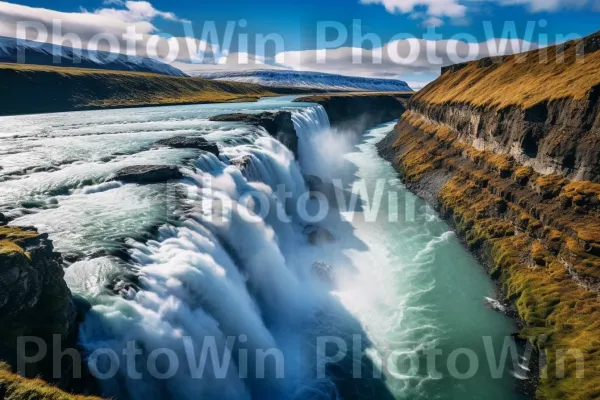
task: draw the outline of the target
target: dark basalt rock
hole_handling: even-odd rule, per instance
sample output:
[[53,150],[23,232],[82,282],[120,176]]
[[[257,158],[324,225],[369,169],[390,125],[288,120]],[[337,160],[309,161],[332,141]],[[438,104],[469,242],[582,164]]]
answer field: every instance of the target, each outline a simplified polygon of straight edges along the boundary
[[4,214],[0,213],[0,226],[6,225],[9,221],[7,217]]
[[85,320],[85,316],[92,308],[92,304],[83,297],[78,295],[73,295],[72,298],[76,311],[76,321],[79,325]]
[[303,177],[307,186],[310,191],[319,191],[321,190],[323,185],[323,181],[320,177],[313,175],[307,175]]
[[202,137],[174,137],[160,140],[155,143],[156,146],[162,146],[174,148],[190,148],[199,149],[213,154],[218,157],[220,155],[218,146],[214,143],[209,142],[209,141]]
[[112,180],[119,180],[125,183],[134,183],[145,184],[162,183],[171,180],[176,180],[181,179],[183,175],[176,166],[164,165],[143,165],[139,166],[133,166],[124,168],[116,173]]
[[315,262],[312,266],[312,272],[324,283],[332,287],[334,283],[334,271],[333,267],[329,264],[322,262]]
[[252,158],[249,156],[244,156],[230,160],[231,164],[237,167],[242,173],[246,173],[248,169],[252,162]]
[[140,289],[139,274],[132,271],[127,273],[121,274],[113,277],[110,283],[109,283],[104,287],[114,294],[118,295],[124,298],[127,298],[131,292],[137,293]]
[[268,133],[283,144],[298,157],[298,140],[291,116],[291,112],[285,111],[279,112],[266,112],[258,114],[249,114],[239,113],[218,115],[210,118],[211,121],[218,122],[241,122],[264,128]]
[[365,131],[374,127],[380,124],[392,121],[396,119],[406,110],[408,100],[413,95],[409,93],[403,94],[392,93],[388,94],[335,95],[322,95],[303,97],[294,100],[300,102],[315,102],[321,105],[327,113],[330,122],[333,127],[341,131],[358,135],[362,135]]
[[304,228],[303,232],[307,237],[310,244],[315,245],[322,245],[336,241],[334,235],[326,229],[315,225],[309,225]]
[[[64,273],[59,261],[61,256],[54,251],[53,245],[46,234],[38,234],[35,228],[28,227],[20,228],[12,227],[0,227],[0,311],[0,358],[15,367],[17,359],[17,337],[32,336],[42,339],[51,349],[53,335],[60,335],[63,345],[72,346],[76,341],[76,309],[69,290],[63,278]],[[52,357],[46,357],[40,361],[27,364],[25,371],[20,371],[27,377],[41,376],[51,378],[53,369]],[[37,351],[34,344],[30,350]]]

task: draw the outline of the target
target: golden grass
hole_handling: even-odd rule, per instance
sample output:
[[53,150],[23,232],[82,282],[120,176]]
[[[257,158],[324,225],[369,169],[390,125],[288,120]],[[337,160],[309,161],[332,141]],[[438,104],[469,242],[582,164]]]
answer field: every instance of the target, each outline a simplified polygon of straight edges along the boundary
[[[395,127],[398,136],[394,146],[397,151],[397,161],[406,182],[416,183],[432,170],[444,169],[453,176],[443,187],[438,196],[440,212],[451,219],[457,231],[471,249],[483,250],[491,259],[490,273],[502,283],[508,301],[514,302],[524,325],[520,336],[532,338],[549,359],[536,394],[539,399],[566,399],[589,400],[600,398],[600,303],[597,290],[589,288],[585,282],[600,283],[600,258],[582,245],[582,241],[598,242],[600,238],[600,208],[598,200],[600,185],[589,182],[572,182],[556,175],[541,176],[528,167],[521,167],[510,157],[481,152],[458,140],[458,132],[449,132],[449,126],[433,122],[414,112],[407,112]],[[560,351],[569,349],[580,351],[584,361],[584,377],[578,376],[575,356],[562,357]],[[565,377],[558,377],[557,370],[565,363]],[[565,202],[565,198],[572,198],[573,204]],[[547,340],[538,340],[544,334]]]
[[55,387],[40,379],[26,379],[12,372],[10,367],[6,363],[0,362],[0,387],[6,390],[5,399],[8,400],[94,400],[100,400],[100,398],[91,396],[73,395],[65,392]]
[[513,105],[528,108],[541,102],[564,98],[583,99],[592,88],[600,83],[600,50],[581,57],[577,55],[578,42],[570,42],[568,48],[561,54],[557,54],[557,46],[516,55],[503,57],[503,61],[486,67],[480,66],[478,60],[455,72],[447,71],[438,79],[415,95],[415,100],[433,104],[452,103],[463,103],[490,108],[502,108]]
[[24,251],[20,244],[27,239],[31,239],[40,235],[34,231],[27,231],[17,227],[2,226],[4,227],[0,227],[0,255],[7,255],[13,253],[17,253],[24,254]]

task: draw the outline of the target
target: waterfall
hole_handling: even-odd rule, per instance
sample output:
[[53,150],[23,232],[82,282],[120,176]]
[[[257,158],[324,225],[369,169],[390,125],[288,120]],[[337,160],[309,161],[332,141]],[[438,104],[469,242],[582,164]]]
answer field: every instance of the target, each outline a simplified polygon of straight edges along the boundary
[[[120,296],[99,296],[81,328],[81,343],[89,362],[103,373],[116,363],[106,355],[95,357],[100,349],[112,349],[119,358],[118,378],[100,381],[104,394],[112,397],[149,400],[165,398],[274,399],[285,398],[317,385],[330,384],[322,379],[317,383],[314,377],[314,365],[304,358],[313,353],[316,334],[316,315],[327,307],[327,295],[310,272],[311,264],[302,262],[302,223],[295,209],[297,199],[306,191],[302,174],[293,154],[280,143],[265,135],[260,135],[253,143],[224,148],[220,159],[211,154],[202,154],[186,172],[181,184],[185,216],[181,223],[163,225],[155,239],[144,243],[130,241],[130,255],[138,275],[139,290],[129,289]],[[300,140],[302,159],[308,161],[314,142],[310,138],[330,125],[322,107],[314,107],[292,114]],[[264,379],[256,379],[255,360],[257,352],[278,348],[285,358],[285,376],[280,380],[273,364],[268,364]],[[198,363],[202,347],[211,344],[220,360],[224,354],[231,354],[231,363],[219,369],[216,361],[209,356],[201,379],[194,375],[194,366],[188,363]],[[134,377],[124,352],[133,344],[139,351],[136,362],[140,375]],[[158,379],[147,372],[150,359],[161,374],[169,374],[176,359],[177,368],[168,379]],[[241,157],[248,161],[244,173],[230,163]],[[282,186],[291,196],[277,191]],[[269,212],[261,214],[265,205]]]
[[329,145],[321,140],[331,129],[329,119],[324,108],[320,105],[299,110],[292,114],[292,118],[298,138],[299,161],[302,169],[305,174],[319,176],[323,177],[324,171],[327,171],[324,158],[320,156],[324,150],[323,146]]
[[357,139],[354,133],[345,131],[339,131],[331,127],[326,111],[322,106],[318,105],[295,112],[292,117],[298,137],[299,161],[304,174],[317,176],[326,181],[334,179],[353,179],[351,173],[348,177],[349,169],[345,159],[345,154],[350,153]]

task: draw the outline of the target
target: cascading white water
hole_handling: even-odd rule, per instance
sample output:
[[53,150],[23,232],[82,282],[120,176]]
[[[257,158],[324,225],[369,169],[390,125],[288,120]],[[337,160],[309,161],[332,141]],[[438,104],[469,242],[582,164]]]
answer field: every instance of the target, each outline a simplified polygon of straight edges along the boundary
[[325,110],[322,106],[314,106],[293,113],[292,118],[298,138],[298,149],[300,156],[299,160],[303,172],[310,175],[321,176],[328,169],[323,165],[326,161],[326,158],[320,157],[325,148],[332,144],[319,140],[331,130],[329,119]]
[[309,107],[293,113],[292,117],[299,139],[298,147],[300,164],[304,174],[317,176],[327,181],[335,178],[339,179],[344,177],[348,171],[344,158],[344,154],[349,153],[356,139],[353,133],[345,131],[339,131],[331,127],[326,111],[321,105]]
[[[169,380],[157,380],[146,373],[138,380],[131,378],[123,356],[118,379],[101,382],[106,395],[136,399],[171,398],[212,398],[227,399],[260,398],[287,398],[311,386],[312,367],[303,358],[318,331],[315,327],[316,314],[327,307],[326,295],[310,273],[311,263],[292,262],[299,247],[304,245],[299,218],[295,210],[297,200],[305,190],[304,180],[292,153],[273,138],[262,136],[252,144],[224,148],[225,159],[250,157],[253,179],[247,180],[239,170],[210,154],[203,154],[196,162],[197,171],[188,170],[182,184],[186,189],[187,214],[182,226],[166,225],[160,228],[157,239],[144,243],[132,243],[131,257],[139,271],[139,291],[130,290],[122,297],[115,296],[105,297],[95,306],[81,329],[81,342],[88,356],[96,350],[108,347],[120,355],[132,340],[143,352],[137,361],[141,371],[148,371],[143,366],[154,350],[165,349],[179,360],[178,371]],[[233,337],[232,362],[221,377],[212,362],[207,363],[203,380],[195,379],[187,363],[189,350],[184,339],[196,345],[194,359],[197,363],[201,348],[208,338],[213,338],[219,358],[228,347],[227,340]],[[275,379],[276,371],[267,369],[265,379],[253,379],[253,357],[248,361],[247,374],[241,371],[240,350],[249,353],[278,348],[285,357],[285,379]],[[311,144],[306,137],[329,127],[326,115],[320,106],[293,114],[304,154],[310,154]],[[245,201],[251,193],[267,199],[269,213],[249,220],[248,215],[260,214],[262,205],[255,201]],[[107,359],[96,360],[100,372],[110,367]],[[291,196],[279,197],[276,191],[281,185]],[[281,215],[291,217],[295,225],[282,220]],[[162,365],[167,370],[170,364],[164,361]]]

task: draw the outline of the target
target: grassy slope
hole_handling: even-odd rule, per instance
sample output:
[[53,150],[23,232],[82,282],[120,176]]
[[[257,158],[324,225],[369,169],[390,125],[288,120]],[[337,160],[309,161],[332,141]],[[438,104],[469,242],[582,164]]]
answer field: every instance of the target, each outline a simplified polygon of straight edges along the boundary
[[[564,98],[583,99],[594,85],[600,84],[600,51],[596,51],[581,57],[577,57],[581,41],[567,43],[563,52],[563,47],[555,46],[522,54],[502,57],[502,62],[482,69],[480,61],[473,61],[461,69],[451,73],[445,73],[437,80],[416,94],[415,100],[435,104],[448,103],[467,103],[479,106],[501,108],[512,105],[516,105],[526,108],[544,101]],[[590,40],[599,34],[586,39]]]
[[147,73],[113,71],[16,64],[0,64],[0,115],[75,110],[97,108],[109,108],[139,106],[226,102],[253,101],[260,97],[276,95],[273,91],[254,84],[220,82],[198,78],[176,77]]

